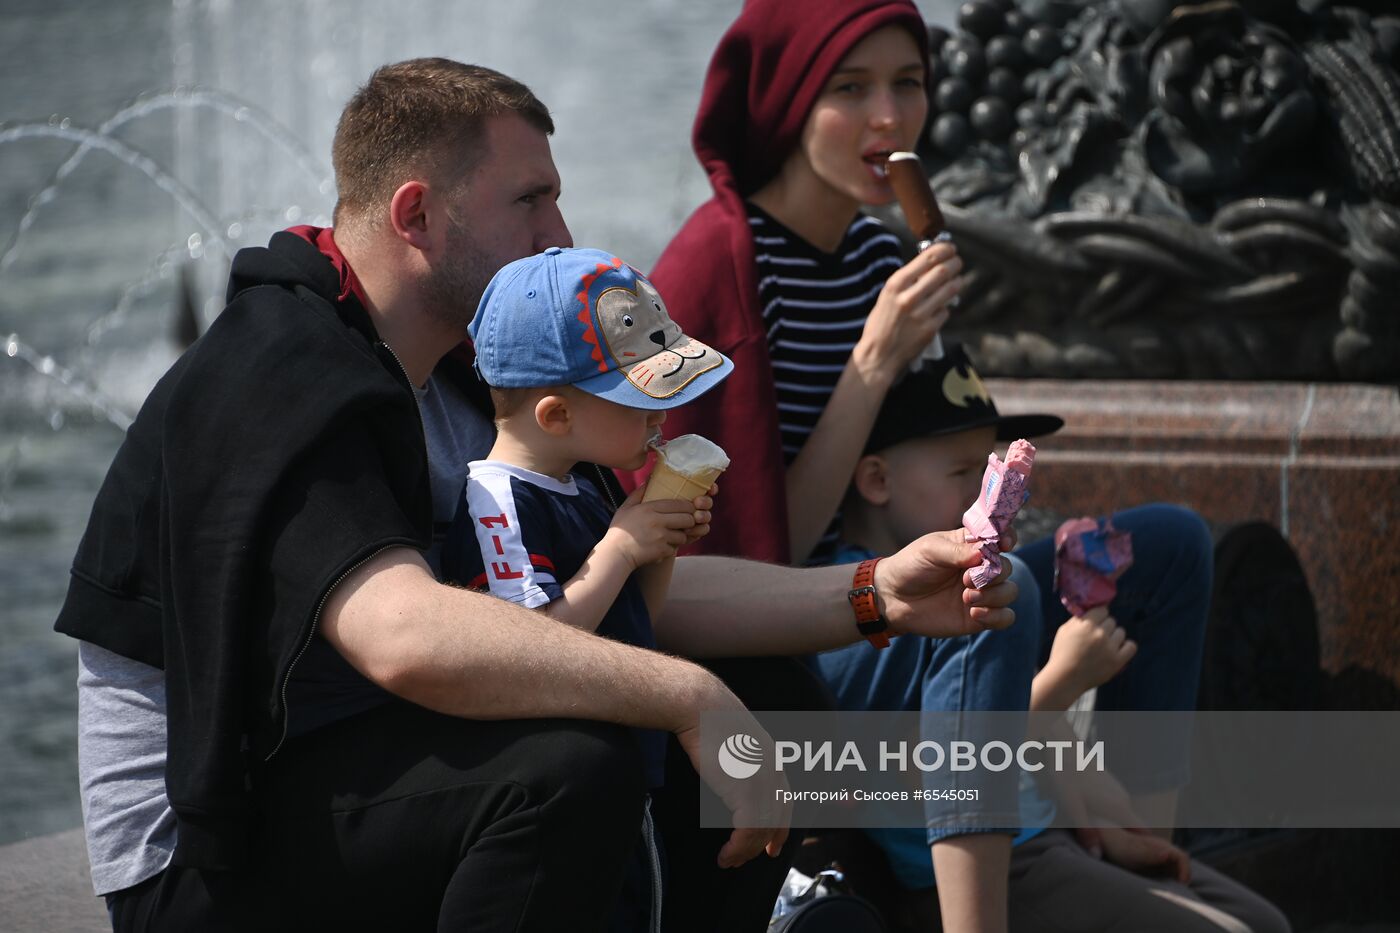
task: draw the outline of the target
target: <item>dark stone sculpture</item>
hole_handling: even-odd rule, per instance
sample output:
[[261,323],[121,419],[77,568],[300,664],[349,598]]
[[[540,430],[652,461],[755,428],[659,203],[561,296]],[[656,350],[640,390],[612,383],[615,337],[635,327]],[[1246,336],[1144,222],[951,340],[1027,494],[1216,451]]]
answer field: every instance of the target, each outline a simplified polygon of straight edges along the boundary
[[1278,0],[1175,5],[1169,0],[1119,0],[1106,4],[1043,0],[971,0],[960,8],[957,33],[932,27],[931,120],[920,151],[970,272],[963,304],[948,331],[971,345],[985,371],[998,375],[1400,381],[1400,19],[1379,0],[1371,8]]

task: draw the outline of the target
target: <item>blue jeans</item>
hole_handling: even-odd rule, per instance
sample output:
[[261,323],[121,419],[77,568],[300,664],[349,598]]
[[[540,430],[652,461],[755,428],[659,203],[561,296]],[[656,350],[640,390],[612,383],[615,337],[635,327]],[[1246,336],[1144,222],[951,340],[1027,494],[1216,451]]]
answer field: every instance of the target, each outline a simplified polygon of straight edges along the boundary
[[[1011,557],[1014,581],[1019,585],[1015,623],[1007,629],[947,639],[902,636],[881,652],[861,643],[814,657],[813,666],[834,692],[840,709],[914,711],[1025,710],[1029,702],[1031,678],[1049,655],[1056,630],[1069,616],[1053,591],[1054,539],[1043,539],[1019,549]],[[1133,534],[1134,564],[1118,581],[1118,593],[1109,610],[1140,647],[1135,657],[1114,679],[1099,688],[1095,706],[1100,709],[1143,710],[1194,709],[1211,584],[1212,544],[1206,525],[1193,511],[1169,505],[1149,505],[1114,514],[1114,525]],[[1189,775],[1186,745],[1161,745],[1117,774],[1131,792],[1150,792],[1182,786]],[[1015,770],[979,778],[978,832],[997,825],[1012,833],[1021,825]],[[969,811],[950,812],[945,804],[929,807],[921,865],[906,867],[924,877],[930,873],[926,845],[964,832]],[[925,787],[942,789],[957,788],[957,776],[942,770],[925,775]],[[894,860],[911,851],[909,845],[887,846],[885,836],[921,832],[890,830],[873,834]],[[974,740],[976,736],[941,736]]]
[[[816,671],[834,692],[839,709],[944,712],[967,710],[1026,711],[1041,638],[1038,592],[1033,582],[1022,593],[1037,593],[1036,598],[1016,607],[1016,622],[1010,628],[945,639],[905,636],[894,638],[887,649],[876,651],[863,642],[818,655],[812,660]],[[922,775],[926,789],[942,791],[977,788],[978,802],[930,804],[927,811],[929,841],[992,826],[1013,834],[1020,825],[1016,770],[977,775],[943,768]],[[946,717],[940,717],[935,738],[942,743],[963,739],[981,745],[973,723],[965,723],[948,735]],[[1028,567],[1012,556],[1014,577],[1030,579]]]

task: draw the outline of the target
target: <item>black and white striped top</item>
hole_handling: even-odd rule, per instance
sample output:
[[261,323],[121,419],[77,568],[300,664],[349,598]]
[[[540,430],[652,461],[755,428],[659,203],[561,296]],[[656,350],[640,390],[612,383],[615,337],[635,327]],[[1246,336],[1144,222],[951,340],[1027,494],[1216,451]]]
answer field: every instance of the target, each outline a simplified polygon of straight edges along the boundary
[[[817,249],[750,202],[747,212],[755,246],[759,298],[777,390],[778,418],[785,463],[791,464],[807,440],[832,394],[886,278],[902,265],[898,239],[873,218],[859,215],[846,232],[837,250],[828,254]],[[835,522],[812,553],[811,562],[819,562],[835,549]]]

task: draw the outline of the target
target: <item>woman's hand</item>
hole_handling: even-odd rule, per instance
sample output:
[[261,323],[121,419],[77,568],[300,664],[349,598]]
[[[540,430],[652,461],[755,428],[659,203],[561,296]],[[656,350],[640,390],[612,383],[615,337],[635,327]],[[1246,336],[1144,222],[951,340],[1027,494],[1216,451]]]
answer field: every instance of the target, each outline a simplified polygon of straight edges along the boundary
[[928,345],[948,319],[950,304],[962,287],[961,271],[963,264],[952,242],[939,242],[916,256],[888,278],[867,318],[860,340],[852,351],[851,362],[867,380],[890,385]]

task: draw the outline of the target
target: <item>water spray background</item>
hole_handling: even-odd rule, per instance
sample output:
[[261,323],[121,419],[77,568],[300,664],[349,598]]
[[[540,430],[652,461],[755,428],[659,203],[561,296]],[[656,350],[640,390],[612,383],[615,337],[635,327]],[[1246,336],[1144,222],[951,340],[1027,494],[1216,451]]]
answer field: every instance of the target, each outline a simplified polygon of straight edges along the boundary
[[[551,108],[558,128],[552,146],[565,183],[563,207],[577,242],[609,248],[645,268],[708,189],[688,145],[690,126],[708,54],[740,6],[738,0],[653,0],[629,4],[625,17],[605,0],[574,0],[563,7],[544,0],[415,0],[390,7],[358,0],[127,0],[109,5],[63,0],[7,0],[0,14],[0,843],[77,826],[75,643],[50,631],[93,496],[128,423],[153,383],[175,357],[171,325],[183,268],[204,321],[217,314],[231,253],[293,223],[326,223],[334,201],[328,149],[340,107],[377,64],[419,55],[442,55],[491,65],[527,82]],[[951,22],[953,0],[921,3],[930,21]]]

